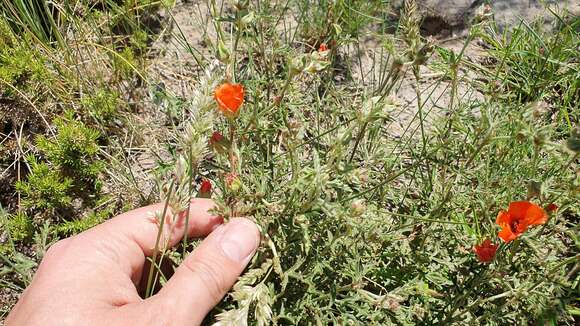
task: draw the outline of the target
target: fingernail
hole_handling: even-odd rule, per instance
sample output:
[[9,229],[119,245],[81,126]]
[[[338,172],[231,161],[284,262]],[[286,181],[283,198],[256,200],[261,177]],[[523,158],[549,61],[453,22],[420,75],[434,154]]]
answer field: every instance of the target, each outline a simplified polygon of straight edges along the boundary
[[259,234],[256,225],[250,221],[245,219],[236,219],[224,226],[224,233],[221,239],[221,247],[226,256],[232,260],[237,262],[241,262],[245,260],[254,253],[258,246],[259,242]]

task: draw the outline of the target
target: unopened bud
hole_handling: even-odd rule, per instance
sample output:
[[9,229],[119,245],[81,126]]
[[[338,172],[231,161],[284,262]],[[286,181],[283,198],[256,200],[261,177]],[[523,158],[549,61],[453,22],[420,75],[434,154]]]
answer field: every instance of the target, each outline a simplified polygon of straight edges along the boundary
[[225,64],[229,63],[230,59],[230,53],[229,51],[222,40],[220,39],[218,42],[217,48],[217,52],[216,56],[219,61]]
[[364,214],[366,210],[366,206],[364,200],[362,199],[358,199],[360,200],[356,200],[351,203],[351,209],[353,216],[357,217],[362,215]]
[[240,23],[240,28],[244,28],[249,25],[252,24],[255,19],[255,15],[254,12],[250,11],[250,12],[241,18]]
[[550,213],[551,214],[555,213],[558,209],[559,207],[554,203],[550,203],[544,208],[546,212]]
[[209,140],[209,143],[210,147],[218,153],[222,154],[226,153],[229,149],[231,145],[230,141],[227,139],[220,133],[216,131],[217,132],[214,132]]
[[291,77],[295,76],[301,73],[304,69],[306,65],[306,61],[304,56],[297,56],[299,57],[295,57],[290,60],[289,69],[289,73]]
[[204,178],[201,183],[200,189],[198,193],[198,198],[209,198],[211,197],[212,185],[210,180]]
[[233,193],[237,193],[242,187],[243,185],[240,179],[237,174],[232,172],[225,175],[225,181],[227,189]]

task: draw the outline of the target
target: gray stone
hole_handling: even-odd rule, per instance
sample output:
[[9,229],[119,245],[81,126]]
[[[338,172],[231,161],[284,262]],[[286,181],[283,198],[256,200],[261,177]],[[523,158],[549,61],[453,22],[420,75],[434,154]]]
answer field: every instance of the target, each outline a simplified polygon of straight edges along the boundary
[[[580,14],[580,1],[576,0],[550,0],[546,1],[534,0],[493,0],[489,1],[479,0],[417,0],[416,2],[423,18],[422,31],[424,35],[431,35],[446,36],[462,32],[469,24],[473,19],[474,15],[482,4],[487,3],[491,5],[494,18],[500,29],[517,24],[522,20],[531,21],[542,17],[547,24],[556,18],[546,9],[542,3],[545,3],[556,12],[562,13],[564,10],[576,15]],[[400,10],[403,4],[403,0],[395,0],[393,3],[395,10]]]

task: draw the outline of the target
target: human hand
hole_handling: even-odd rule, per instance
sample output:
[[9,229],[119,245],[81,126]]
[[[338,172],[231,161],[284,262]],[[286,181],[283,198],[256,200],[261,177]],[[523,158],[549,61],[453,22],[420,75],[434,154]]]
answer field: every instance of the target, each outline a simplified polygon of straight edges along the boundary
[[[164,208],[161,204],[141,208],[120,215],[80,234],[57,242],[46,253],[31,283],[7,318],[6,325],[190,325],[200,324],[204,317],[221,299],[233,285],[252,257],[259,243],[259,233],[255,223],[243,218],[236,218],[223,225],[223,219],[207,213],[214,205],[211,200],[198,198],[192,201],[188,228],[189,237],[208,236],[184,261],[158,294],[143,300],[139,295],[136,287],[141,279],[146,256],[152,255],[159,226],[148,217],[148,213]],[[164,228],[170,246],[176,245],[184,234],[185,216],[181,216],[172,228]]]

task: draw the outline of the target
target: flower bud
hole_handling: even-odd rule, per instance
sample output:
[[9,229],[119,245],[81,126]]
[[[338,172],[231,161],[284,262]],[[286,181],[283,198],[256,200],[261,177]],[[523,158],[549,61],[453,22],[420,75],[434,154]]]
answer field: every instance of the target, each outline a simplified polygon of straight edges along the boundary
[[551,214],[555,213],[559,208],[555,203],[550,203],[544,208],[546,212],[550,213]]
[[240,20],[240,28],[242,28],[242,29],[249,25],[253,23],[255,19],[255,15],[254,12],[250,11],[250,12],[243,16]]
[[222,154],[226,153],[229,149],[231,145],[230,141],[224,137],[221,133],[215,131],[209,140],[209,144],[211,148],[215,151],[220,154]]
[[489,21],[493,15],[492,9],[490,5],[486,4],[479,7],[475,14],[473,22],[477,24],[478,23]]
[[219,61],[225,64],[229,63],[230,59],[230,53],[223,41],[220,39],[218,42],[217,48],[217,52],[216,56]]
[[294,57],[290,60],[289,67],[289,71],[290,77],[296,76],[297,75],[301,73],[304,69],[306,65],[306,61],[304,56],[296,56],[298,57]]
[[476,254],[479,261],[483,263],[488,263],[492,261],[493,261],[494,257],[495,257],[498,246],[498,245],[491,243],[490,239],[485,239],[483,242],[474,246],[473,249]]
[[240,179],[236,173],[231,172],[231,173],[226,174],[225,179],[226,188],[231,192],[233,193],[237,193],[243,186],[243,185]]
[[212,185],[210,180],[204,178],[201,183],[200,189],[198,193],[198,198],[209,198],[211,197]]
[[320,71],[324,70],[329,64],[328,62],[324,61],[316,60],[312,60],[304,70],[305,72],[313,74]]
[[354,217],[358,217],[363,215],[365,213],[366,209],[365,201],[363,199],[359,199],[354,201],[351,203],[351,211]]

